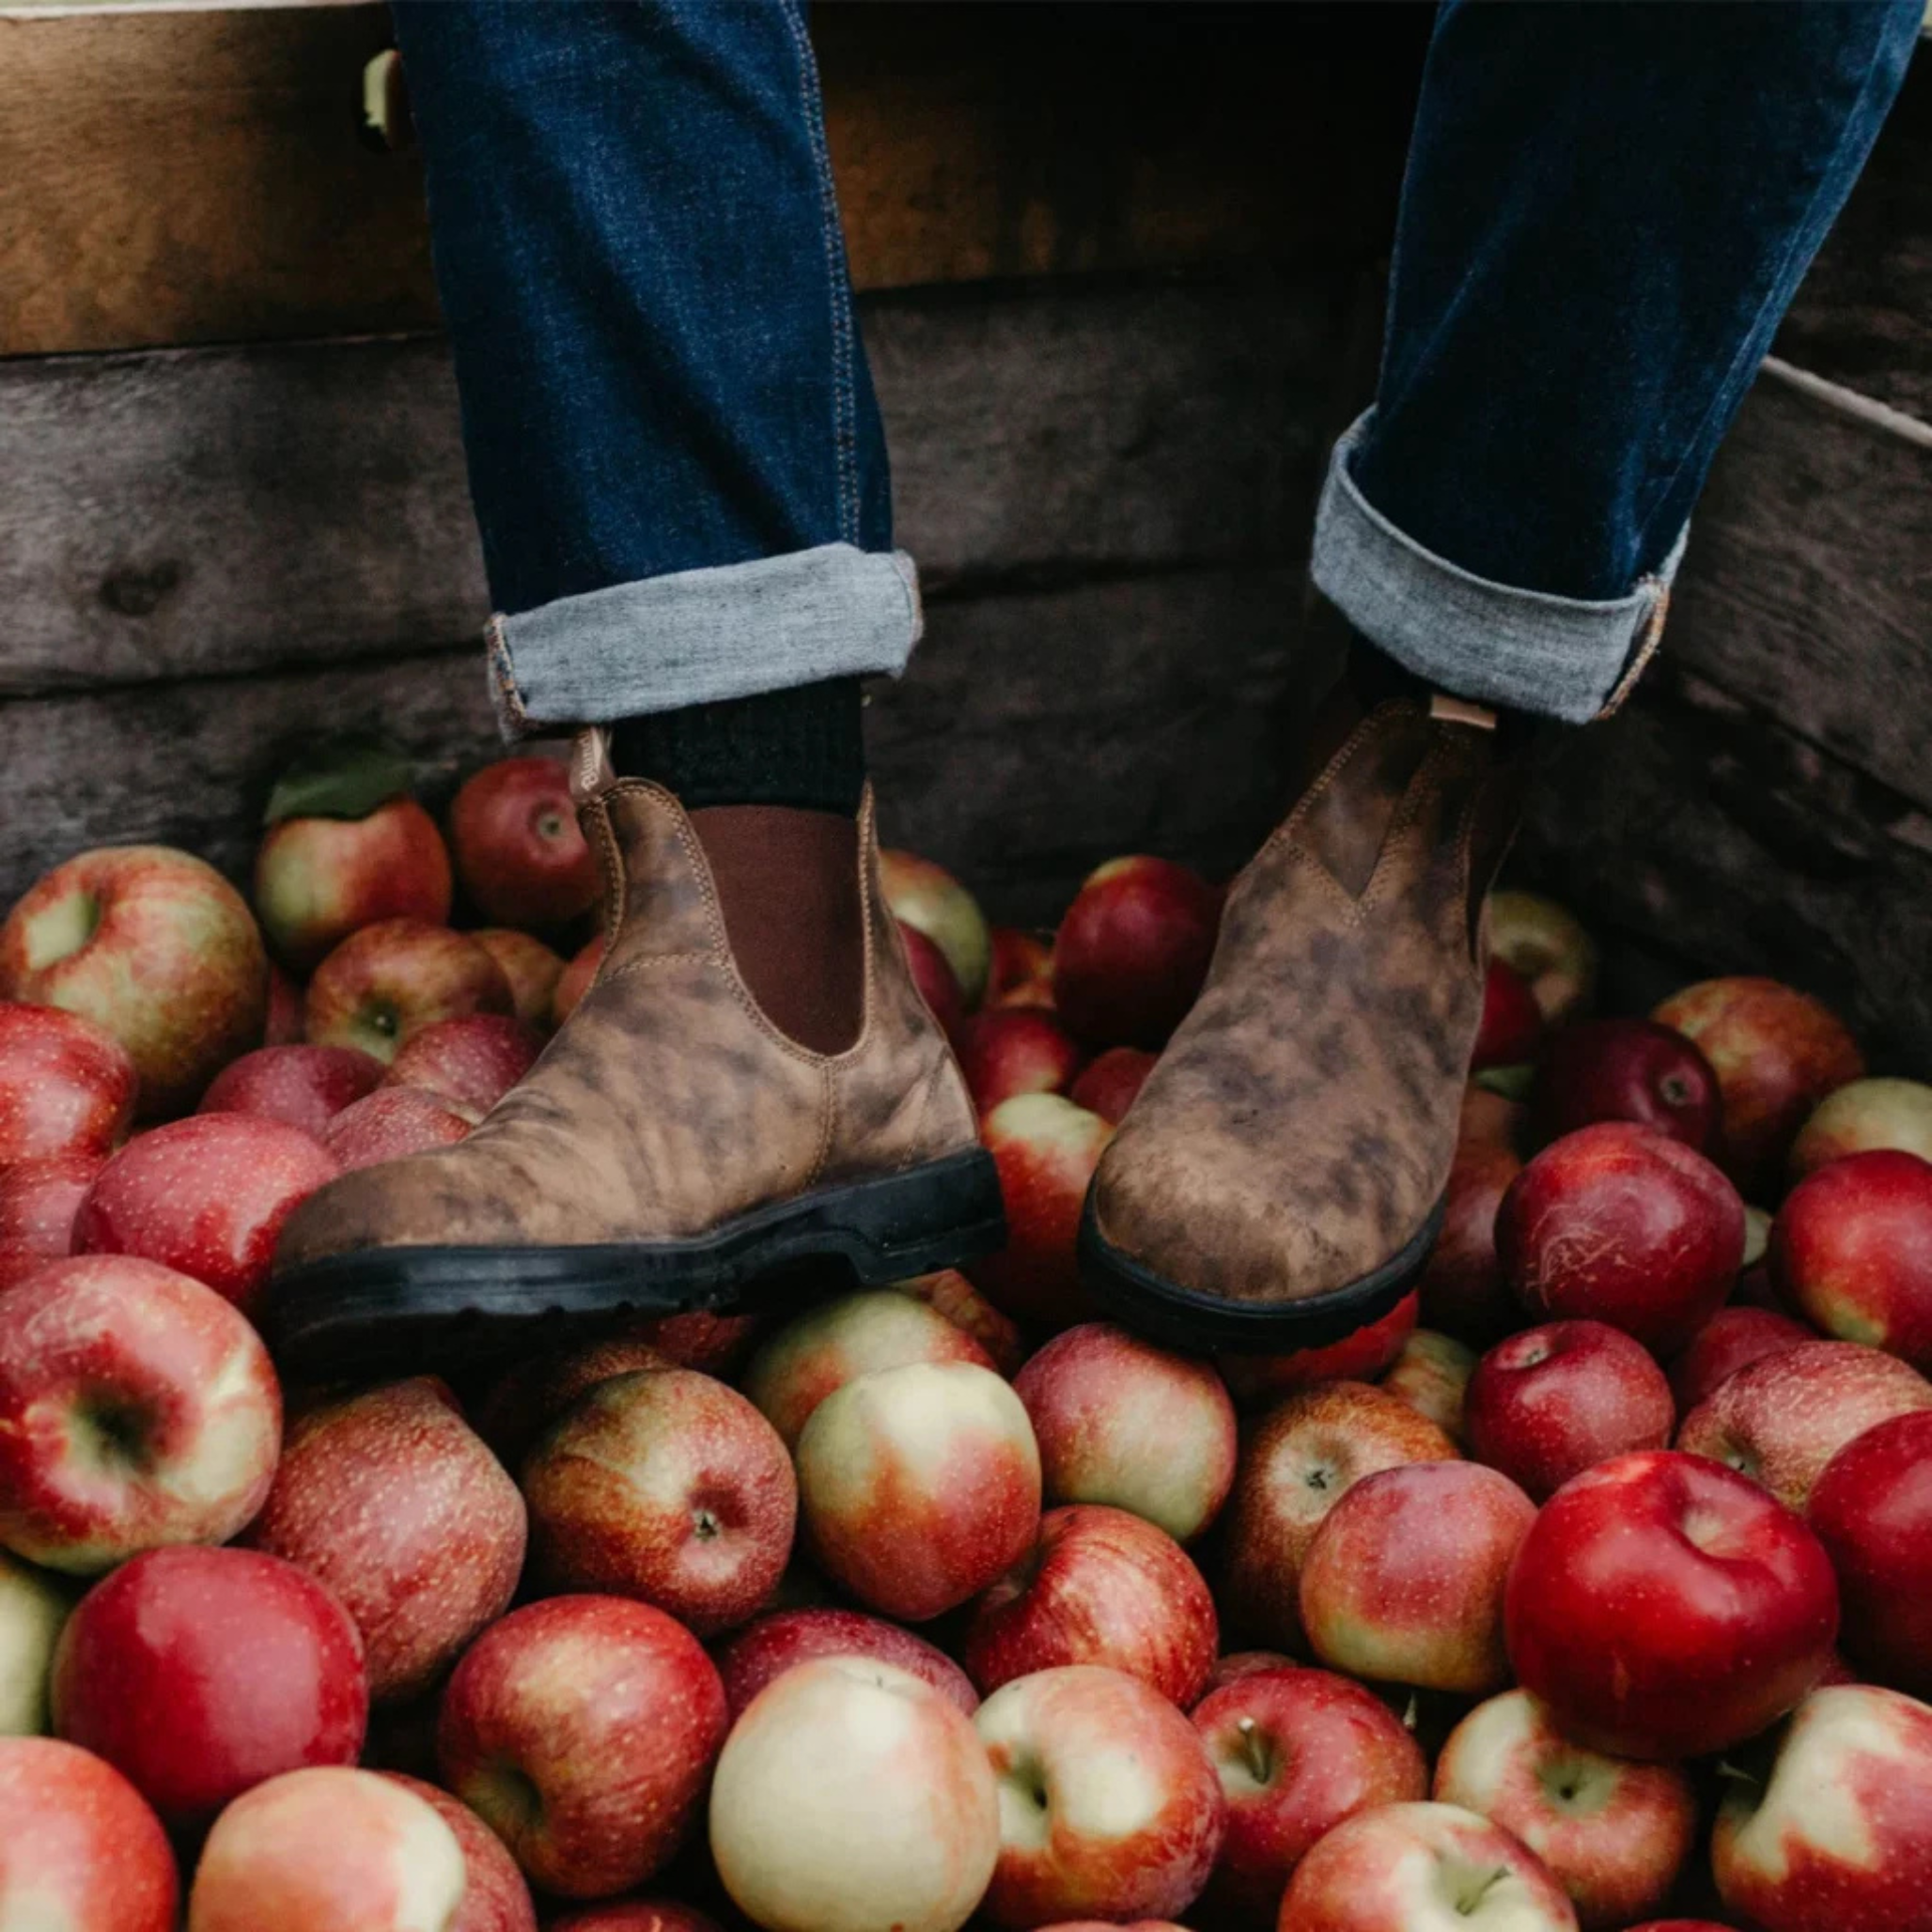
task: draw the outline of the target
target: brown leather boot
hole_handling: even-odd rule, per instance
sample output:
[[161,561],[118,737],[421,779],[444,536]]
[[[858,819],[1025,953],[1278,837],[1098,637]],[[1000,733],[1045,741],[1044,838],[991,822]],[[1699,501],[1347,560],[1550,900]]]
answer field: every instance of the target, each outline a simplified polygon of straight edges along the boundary
[[480,1330],[501,1347],[504,1318],[578,1318],[737,1306],[772,1294],[775,1280],[807,1267],[841,1282],[885,1283],[962,1262],[1004,1241],[999,1184],[951,1050],[915,988],[880,887],[871,799],[864,803],[858,846],[865,934],[864,1019],[855,1044],[835,1054],[814,1053],[779,1032],[758,1008],[735,964],[706,856],[676,798],[648,782],[611,779],[593,734],[580,751],[580,816],[604,872],[606,950],[593,985],[528,1075],[463,1143],[343,1176],[303,1205],[284,1228],[262,1320],[284,1366],[311,1377],[461,1351]]
[[1380,704],[1355,730],[1231,890],[1208,981],[1102,1156],[1085,1205],[1081,1257],[1091,1287],[1126,1320],[1186,1348],[1275,1352],[1334,1341],[1393,1307],[1413,1284],[1436,1235],[1482,1003],[1486,958],[1480,903],[1514,823],[1517,761],[1502,754],[1491,715],[1453,700],[1406,697]]

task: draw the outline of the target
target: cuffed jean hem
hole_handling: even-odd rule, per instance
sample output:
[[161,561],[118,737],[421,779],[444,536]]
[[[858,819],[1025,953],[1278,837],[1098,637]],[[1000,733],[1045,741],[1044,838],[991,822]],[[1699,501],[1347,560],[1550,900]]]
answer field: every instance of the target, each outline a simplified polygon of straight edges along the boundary
[[1582,600],[1508,585],[1474,575],[1429,551],[1401,531],[1364,499],[1350,472],[1349,460],[1373,426],[1372,409],[1354,423],[1335,445],[1317,511],[1311,563],[1314,584],[1363,636],[1414,675],[1449,694],[1578,724],[1609,715],[1623,702],[1657,648],[1689,528],[1680,534],[1659,572],[1641,579],[1627,596],[1612,600]]
[[492,616],[486,633],[492,694],[505,738],[663,711],[851,676],[900,674],[924,629],[916,572],[910,555],[835,543],[755,561],[664,574],[553,601],[522,615]]

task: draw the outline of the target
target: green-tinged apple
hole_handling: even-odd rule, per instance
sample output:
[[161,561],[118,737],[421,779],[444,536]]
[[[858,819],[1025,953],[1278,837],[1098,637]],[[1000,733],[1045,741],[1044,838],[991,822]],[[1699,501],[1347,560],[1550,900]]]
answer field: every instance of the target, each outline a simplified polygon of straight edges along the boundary
[[472,931],[469,937],[497,961],[510,987],[516,1019],[541,1035],[552,1031],[553,1001],[567,964],[561,955],[533,935],[508,927],[490,927]]
[[991,966],[991,941],[989,927],[973,896],[944,867],[907,851],[888,849],[880,853],[880,879],[886,902],[896,920],[924,934],[938,946],[950,966],[968,1010],[977,1009],[985,995]]
[[775,1430],[742,1394],[696,1371],[665,1367],[619,1375],[593,1385],[537,1443],[522,1466],[537,1572],[553,1586],[633,1597],[658,1606],[703,1637],[745,1622],[768,1602],[790,1557],[799,1498],[791,1460]]
[[383,1772],[393,1782],[428,1805],[451,1831],[464,1860],[464,1885],[460,1908],[448,1932],[538,1932],[536,1910],[528,1885],[501,1840],[474,1811],[433,1784],[397,1772]]
[[1528,982],[1548,1022],[1553,1027],[1586,1015],[1594,1002],[1598,975],[1598,952],[1593,938],[1569,911],[1552,900],[1522,891],[1497,891],[1488,896],[1487,908],[1490,955],[1505,962]]
[[493,958],[465,935],[420,921],[394,918],[352,932],[321,961],[309,982],[304,1002],[305,1031],[310,1043],[353,1046],[388,1064],[410,1036],[435,1021],[475,1013],[513,1014],[513,1002],[507,979]]
[[1697,1800],[1687,1775],[1674,1766],[1637,1763],[1585,1749],[1564,1737],[1546,1708],[1522,1690],[1510,1690],[1477,1706],[1453,1731],[1437,1761],[1432,1798],[1474,1812],[1517,1836],[1543,1861],[1573,1902],[1583,1932],[1616,1932],[1662,1907],[1696,1843]]
[[977,1342],[999,1372],[1011,1380],[1028,1357],[1028,1344],[1018,1324],[986,1299],[962,1273],[956,1270],[944,1270],[893,1284],[895,1289],[932,1307]]
[[49,1682],[54,1651],[70,1607],[70,1598],[53,1578],[16,1558],[0,1552],[0,1737],[36,1736],[49,1726]]
[[802,1663],[829,1656],[869,1659],[918,1676],[971,1718],[981,1698],[964,1671],[934,1644],[900,1627],[857,1612],[833,1608],[799,1608],[763,1615],[734,1635],[717,1656],[734,1722],[769,1682]]
[[187,853],[159,846],[132,846],[91,849],[55,868],[16,903],[0,930],[0,999],[58,1006],[90,1021],[120,1041],[137,1071],[136,1116],[158,1120],[192,1108],[219,1068],[261,1040],[268,1002],[268,960],[260,933],[244,900],[213,867]]
[[982,1120],[982,1138],[997,1164],[1006,1216],[1007,1237],[1005,1247],[969,1265],[968,1277],[1003,1311],[1021,1321],[1046,1327],[1064,1327],[1090,1317],[1093,1308],[1081,1279],[1076,1252],[1078,1228],[1089,1181],[1114,1130],[1104,1120],[1057,1095],[1028,1094],[1005,1101]]
[[1476,1351],[1452,1336],[1420,1327],[1412,1332],[1379,1385],[1384,1393],[1395,1395],[1435,1425],[1459,1447],[1464,1446],[1468,1386],[1479,1359]]
[[878,1371],[849,1383],[818,1406],[798,1441],[796,1457],[802,1512],[811,1550],[831,1579],[865,1605],[898,1621],[924,1621],[965,1602],[1012,1567],[1034,1544],[1039,1520],[1041,1479],[1038,1452],[1024,1407],[1010,1386],[989,1370],[970,1363],[921,1363]]
[[455,1932],[467,1878],[463,1853],[454,1833],[432,1806],[391,1778],[354,1768],[320,1768],[288,1772],[257,1786],[227,1807],[208,1837],[191,1889],[186,1932]]
[[0,1543],[32,1561],[72,1574],[94,1575],[160,1544],[226,1540],[252,1519],[270,1488],[280,1441],[281,1393],[265,1348],[246,1319],[215,1291],[156,1264],[126,1256],[86,1256],[54,1262],[0,1299]]
[[433,1381],[419,1379],[385,1385],[304,1410],[289,1426],[273,1487],[247,1536],[253,1545],[293,1562],[330,1588],[347,1608],[363,1636],[372,1695],[381,1700],[406,1698],[432,1688],[475,1635],[507,1608],[522,1568],[526,1510],[516,1486]]
[[983,1910],[992,1924],[1015,1930],[1089,1916],[1115,1922],[1181,1914],[1203,1891],[1220,1849],[1226,1824],[1221,1784],[1200,1734],[1168,1701],[1137,1678],[1094,1666],[1068,1666],[1019,1677],[987,1699],[974,1721],[998,1785],[999,1856]]
[[1850,1082],[1827,1097],[1811,1114],[1793,1145],[1787,1167],[1794,1183],[1828,1163],[1854,1154],[1883,1149],[1904,1151],[1932,1161],[1932,1085],[1904,1079],[1868,1078]]
[[770,1683],[740,1716],[719,1761],[709,1800],[709,1845],[720,1877],[737,1905],[766,1932],[958,1932],[980,1904],[999,1856],[1001,1806],[989,1761],[971,1722],[953,1702],[922,1678],[872,1657],[842,1656],[805,1661]]

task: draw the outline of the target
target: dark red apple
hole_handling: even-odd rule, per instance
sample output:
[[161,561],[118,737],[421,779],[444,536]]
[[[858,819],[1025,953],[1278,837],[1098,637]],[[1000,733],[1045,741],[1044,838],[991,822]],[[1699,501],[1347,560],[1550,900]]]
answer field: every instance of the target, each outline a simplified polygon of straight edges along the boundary
[[137,1083],[134,1062],[121,1043],[101,1024],[57,1006],[0,1002],[0,1169],[23,1161],[82,1154],[105,1157],[126,1134],[134,1112]]
[[495,761],[472,775],[460,789],[450,808],[451,843],[457,874],[469,898],[493,925],[551,927],[580,916],[595,903],[599,887],[596,863],[578,823],[566,767],[553,757],[517,756]]
[[1222,895],[1192,869],[1163,859],[1141,855],[1112,860],[1089,875],[1064,918],[1054,943],[1053,986],[1056,1007],[1072,1035],[1092,1047],[1130,1045],[1158,1050],[1191,1008],[1206,978],[1218,933]]
[[1498,1210],[1495,1242],[1504,1276],[1522,1306],[1537,1318],[1592,1318],[1621,1329],[1657,1354],[1667,1356],[1684,1348],[1724,1301],[1737,1280],[1744,1250],[1746,1217],[1736,1191],[1706,1157],[1653,1130],[1626,1123],[1604,1123],[1581,1130],[1544,1148],[1511,1184]]
[[1544,1506],[1523,1542],[1508,1580],[1505,1613],[1509,1657],[1520,1684],[1549,1706],[1564,1732],[1586,1746],[1620,1756],[1671,1760],[1724,1750],[1758,1733],[1804,1697],[1830,1663],[1838,1620],[1837,1590],[1827,1552],[1802,1520],[1745,1477],[1698,1457],[1662,1451],[1619,1457],[1576,1478]]
[[1158,1054],[1132,1047],[1114,1047],[1102,1052],[1077,1076],[1068,1091],[1069,1098],[1115,1126],[1124,1116],[1156,1064]]
[[1832,1458],[1812,1493],[1808,1519],[1832,1560],[1839,1580],[1843,1611],[1843,1646],[1848,1657],[1876,1680],[1923,1699],[1932,1699],[1932,1413],[1919,1412],[1883,1422],[1854,1439]]
[[1441,1229],[1419,1282],[1420,1308],[1423,1324],[1481,1348],[1519,1325],[1519,1312],[1500,1270],[1495,1245],[1496,1214],[1504,1194],[1523,1165],[1507,1138],[1486,1128],[1469,1130],[1470,1104],[1465,1107],[1465,1128],[1449,1174]]
[[279,1121],[239,1114],[199,1114],[152,1129],[114,1156],[97,1177],[75,1215],[71,1240],[75,1254],[130,1254],[149,1260],[202,1282],[245,1312],[251,1312],[269,1278],[279,1230],[297,1206],[341,1171],[336,1159],[311,1134]]
[[959,1036],[959,1062],[974,1104],[982,1114],[1021,1093],[1065,1093],[1083,1060],[1082,1050],[1049,1013],[1036,1009],[1016,1007],[984,1011],[968,1019]]
[[1219,1368],[1236,1400],[1245,1408],[1262,1407],[1296,1391],[1333,1380],[1368,1381],[1379,1376],[1394,1363],[1419,1324],[1420,1294],[1410,1293],[1386,1315],[1336,1342],[1277,1355],[1225,1355],[1217,1359]]
[[374,1090],[383,1078],[382,1063],[355,1048],[293,1044],[262,1047],[235,1060],[217,1076],[203,1097],[198,1112],[244,1114],[281,1122],[319,1138],[335,1114]]
[[508,1015],[475,1014],[433,1022],[412,1036],[399,1049],[386,1074],[384,1084],[418,1088],[439,1096],[458,1113],[485,1116],[532,1067],[542,1043],[527,1025]]
[[1758,1359],[1819,1339],[1815,1330],[1773,1310],[1736,1304],[1719,1311],[1671,1365],[1670,1379],[1679,1414],[1687,1415],[1705,1401],[1729,1377]]
[[51,1683],[56,1733],[115,1765],[169,1823],[189,1829],[205,1824],[228,1801],[264,1780],[302,1767],[354,1764],[364,1741],[369,1703],[362,1643],[349,1613],[333,1595],[293,1565],[259,1551],[184,1546],[138,1555],[96,1584],[70,1617],[56,1651]]
[[818,1658],[838,1656],[872,1659],[920,1677],[971,1718],[981,1700],[970,1678],[945,1653],[919,1636],[885,1620],[845,1609],[811,1608],[773,1613],[760,1617],[731,1637],[717,1659],[734,1722],[765,1686],[791,1668]]
[[556,981],[551,1003],[550,1018],[553,1028],[563,1025],[592,983],[600,965],[604,945],[603,936],[600,934],[589,941],[572,957]]
[[1906,1151],[1883,1149],[1853,1154],[1820,1168],[1799,1183],[1780,1208],[1771,1230],[1768,1260],[1776,1289],[1830,1335],[1883,1348],[1924,1371],[1932,1370],[1932,1162]]
[[82,1202],[104,1163],[104,1156],[82,1152],[24,1160],[0,1169],[0,1291],[15,1285],[50,1260],[65,1257],[70,1253],[73,1221]]
[[271,958],[269,970],[269,998],[261,1044],[271,1047],[304,1043],[304,988]]
[[1502,958],[1491,958],[1488,964],[1481,1021],[1471,1062],[1472,1071],[1525,1065],[1535,1058],[1544,1030],[1544,1014],[1527,981]]
[[912,980],[932,1015],[949,1039],[958,1040],[962,1036],[968,1012],[954,972],[941,947],[922,931],[902,922],[897,927]]
[[1651,1018],[1688,1036],[1699,1047],[1716,1073],[1722,1095],[1722,1160],[1726,1172],[1743,1192],[1766,1199],[1774,1192],[1791,1145],[1808,1115],[1827,1095],[1864,1074],[1863,1060],[1847,1028],[1823,1003],[1770,978],[1741,976],[1712,979],[1685,989],[1657,1006]]
[[1548,1142],[1598,1122],[1629,1120],[1708,1153],[1717,1138],[1721,1116],[1718,1077],[1699,1049],[1687,1036],[1654,1021],[1619,1017],[1582,1021],[1559,1030],[1550,1037],[1539,1062],[1531,1101],[1536,1138]]

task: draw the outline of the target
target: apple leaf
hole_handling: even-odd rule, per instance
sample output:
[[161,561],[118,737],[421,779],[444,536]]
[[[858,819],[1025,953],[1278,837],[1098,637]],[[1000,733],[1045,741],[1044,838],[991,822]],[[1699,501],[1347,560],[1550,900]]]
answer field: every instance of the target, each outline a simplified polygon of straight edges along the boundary
[[1535,1068],[1533,1063],[1486,1068],[1474,1076],[1474,1084],[1511,1100],[1520,1101],[1528,1098],[1534,1083]]
[[346,733],[319,739],[298,754],[275,783],[264,812],[263,823],[272,826],[292,818],[312,816],[359,820],[413,787],[413,763],[397,745],[373,733]]

